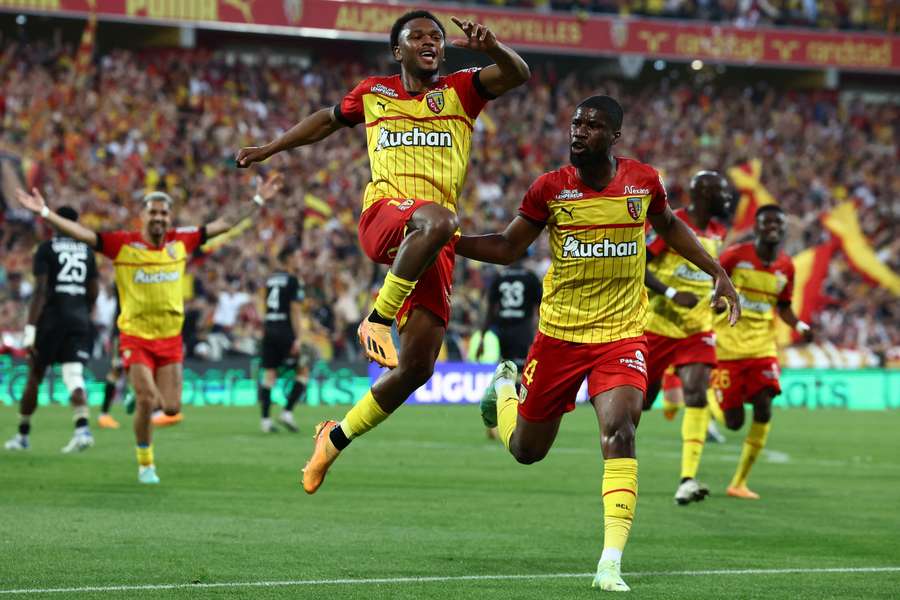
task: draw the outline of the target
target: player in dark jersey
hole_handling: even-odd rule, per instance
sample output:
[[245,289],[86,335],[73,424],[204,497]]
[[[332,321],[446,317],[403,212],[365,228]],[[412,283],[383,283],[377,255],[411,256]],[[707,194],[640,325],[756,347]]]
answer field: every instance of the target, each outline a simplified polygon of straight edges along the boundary
[[[93,446],[94,442],[88,426],[88,411],[83,372],[84,363],[90,358],[91,313],[99,291],[94,251],[86,244],[61,234],[40,244],[34,258],[33,271],[36,281],[35,290],[31,300],[24,335],[24,345],[29,351],[29,374],[20,404],[20,418],[17,435],[4,444],[7,450],[25,450],[29,448],[30,419],[37,407],[38,391],[47,369],[54,364],[62,364],[62,380],[69,393],[75,425],[75,432],[69,443],[61,450],[65,453],[80,451]],[[61,216],[76,222],[79,213],[66,205],[58,210]]]
[[[524,362],[535,334],[535,312],[540,303],[542,292],[541,280],[519,260],[498,273],[491,285],[488,296],[488,309],[482,326],[480,340],[475,352],[476,358],[482,355],[484,337],[488,330],[494,330],[499,339],[501,360],[512,360],[521,371],[524,367]],[[496,422],[489,413],[482,416],[490,438],[497,439]],[[485,397],[491,397],[496,403],[496,393],[492,384],[485,391]],[[489,406],[491,402],[481,402],[481,406]]]
[[270,275],[266,282],[266,311],[263,337],[261,347],[261,360],[263,376],[258,388],[258,395],[262,416],[262,430],[266,433],[273,433],[278,431],[270,416],[272,388],[277,380],[277,371],[280,367],[295,364],[295,378],[278,419],[279,423],[292,432],[298,432],[292,412],[295,405],[307,388],[310,370],[315,359],[315,354],[308,346],[302,345],[299,334],[300,318],[305,292],[297,277],[292,274],[297,247],[286,247],[278,255],[278,269]]

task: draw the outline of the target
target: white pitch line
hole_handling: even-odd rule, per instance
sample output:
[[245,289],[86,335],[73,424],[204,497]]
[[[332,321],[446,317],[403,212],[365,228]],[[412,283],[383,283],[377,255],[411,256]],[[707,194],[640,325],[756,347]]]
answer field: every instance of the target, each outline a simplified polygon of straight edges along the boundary
[[[195,583],[98,586],[62,588],[0,590],[0,595],[25,594],[43,594],[133,591],[148,591],[182,589],[242,588],[339,585],[423,583],[444,582],[518,580],[576,578],[591,578],[594,573],[556,573],[550,574],[431,576],[419,577],[302,580],[244,582]],[[657,571],[625,573],[623,577],[629,578],[672,576],[741,575],[760,575],[834,573],[881,573],[900,572],[900,566],[881,567],[746,569],[729,570],[725,569],[685,571]]]

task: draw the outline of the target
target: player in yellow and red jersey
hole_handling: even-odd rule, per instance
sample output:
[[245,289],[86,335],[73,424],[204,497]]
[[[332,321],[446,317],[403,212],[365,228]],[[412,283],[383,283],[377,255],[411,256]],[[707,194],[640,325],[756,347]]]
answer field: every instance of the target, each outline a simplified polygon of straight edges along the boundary
[[[662,181],[652,166],[611,154],[611,148],[620,136],[623,112],[618,102],[608,96],[592,96],[577,106],[571,122],[570,166],[542,175],[529,187],[517,215],[503,233],[462,237],[456,244],[457,254],[481,261],[507,264],[522,256],[544,228],[548,226],[552,264],[545,278],[538,333],[532,344],[523,370],[521,398],[515,393],[516,365],[510,361],[501,362],[495,373],[496,405],[482,407],[482,416],[495,416],[499,437],[516,460],[527,465],[544,459],[554,441],[563,415],[574,408],[576,394],[584,378],[600,424],[604,470],[602,490],[605,528],[604,544],[593,585],[612,592],[629,590],[621,577],[621,558],[634,515],[637,491],[637,468],[635,435],[647,386],[645,325],[647,318],[648,295],[644,285],[645,259],[644,224],[648,220],[663,240],[715,280],[714,302],[724,304],[723,295],[732,301],[731,321],[739,317],[736,293],[722,267],[707,253],[686,224],[670,211]],[[515,519],[510,512],[502,517]]]
[[[488,101],[525,82],[530,74],[527,64],[513,50],[498,42],[494,34],[482,25],[453,18],[467,38],[452,45],[486,53],[496,64],[442,76],[438,70],[444,59],[445,31],[441,22],[428,11],[407,12],[394,23],[390,35],[391,52],[401,67],[400,75],[365,78],[337,106],[317,111],[267,146],[243,148],[236,158],[242,168],[290,148],[312,144],[346,126],[365,125],[372,178],[365,191],[358,235],[364,251],[373,261],[391,266],[371,313],[360,325],[359,338],[369,359],[395,369],[381,377],[340,423],[328,421],[318,424],[313,456],[303,470],[303,487],[313,494],[321,484],[328,468],[350,441],[375,427],[430,378],[448,324],[454,259],[454,242],[458,234],[457,199],[465,180],[475,120]],[[390,326],[396,318],[400,332],[400,354],[394,349]]]
[[718,318],[716,324],[718,365],[713,384],[719,393],[727,427],[733,430],[739,430],[744,424],[744,403],[751,404],[753,411],[753,418],[735,474],[727,490],[727,495],[740,498],[753,499],[760,498],[746,484],[749,471],[765,444],[769,433],[773,398],[781,393],[775,338],[775,314],[810,341],[811,335],[810,327],[796,317],[791,307],[794,277],[793,262],[779,249],[785,234],[786,216],[778,205],[764,205],[756,211],[754,229],[755,241],[729,247],[721,256],[721,264],[733,279],[742,307],[743,317],[735,328],[728,327]]
[[[702,500],[710,491],[696,480],[709,420],[707,395],[710,373],[716,362],[714,334],[712,330],[713,315],[707,300],[713,291],[713,277],[698,268],[653,232],[649,232],[647,239],[648,259],[645,283],[650,291],[650,313],[646,330],[648,346],[648,375],[649,387],[644,409],[650,408],[659,391],[665,369],[673,364],[682,383],[685,408],[682,426],[682,457],[681,480],[675,494],[675,501],[679,504]],[[716,218],[727,218],[731,195],[728,181],[716,172],[700,171],[690,180],[690,206],[675,211],[676,215],[685,222],[711,257],[718,256],[727,228]]]
[[138,478],[140,483],[159,484],[153,457],[151,415],[153,408],[159,404],[167,415],[179,414],[181,408],[183,351],[181,333],[184,316],[183,282],[186,263],[194,249],[209,239],[224,233],[255,211],[280,190],[282,183],[278,174],[258,184],[256,194],[248,209],[235,218],[221,217],[203,226],[171,229],[173,201],[165,192],[153,192],[145,196],[141,213],[141,231],[115,231],[98,233],[51,211],[36,188],[31,195],[19,189],[16,198],[28,209],[41,216],[57,230],[92,247],[113,261],[120,308],[117,324],[120,334],[119,351],[136,397],[134,424],[139,467]]

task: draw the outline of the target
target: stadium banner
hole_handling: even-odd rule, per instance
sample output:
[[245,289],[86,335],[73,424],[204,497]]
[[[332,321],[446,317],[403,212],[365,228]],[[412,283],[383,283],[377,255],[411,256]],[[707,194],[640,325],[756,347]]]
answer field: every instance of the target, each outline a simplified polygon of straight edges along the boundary
[[[781,382],[784,393],[775,401],[777,406],[808,409],[833,408],[860,410],[900,409],[900,369],[783,369]],[[229,358],[218,362],[191,360],[185,362],[183,404],[193,406],[253,406],[257,401],[258,359]],[[407,404],[478,404],[495,371],[492,364],[440,362],[431,380],[414,393]],[[356,363],[319,361],[313,368],[305,401],[309,405],[353,405],[384,371],[376,365]],[[27,377],[27,362],[0,354],[0,406],[12,407],[21,396]],[[88,363],[85,374],[90,406],[100,405],[103,397],[104,379],[109,367],[108,361],[96,360]],[[57,365],[48,374],[38,396],[41,406],[51,403],[68,404],[68,396]],[[293,381],[292,370],[282,372],[273,394],[273,402],[282,403]],[[583,383],[576,399],[580,402],[587,401],[587,389]]]
[[[451,28],[450,15],[478,21],[490,27],[502,41],[519,48],[571,54],[610,55],[636,55],[685,61],[698,59],[719,63],[821,68],[868,71],[900,71],[900,38],[888,35],[766,28],[747,29],[700,22],[551,14],[465,6],[451,7],[426,5]],[[409,9],[408,5],[347,0],[0,0],[0,10],[30,13],[35,12],[74,16],[89,15],[93,3],[100,20],[132,20],[303,36],[384,41],[394,20]]]

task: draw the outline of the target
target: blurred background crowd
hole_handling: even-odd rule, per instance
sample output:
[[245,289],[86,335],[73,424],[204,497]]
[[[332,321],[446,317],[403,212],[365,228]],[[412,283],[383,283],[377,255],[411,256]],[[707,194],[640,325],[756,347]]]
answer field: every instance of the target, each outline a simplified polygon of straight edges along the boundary
[[829,29],[875,30],[897,31],[900,21],[900,3],[895,0],[532,0],[473,0],[478,4],[497,7],[523,8],[532,10],[627,15],[665,18],[694,19],[734,24],[740,27],[753,27],[759,25],[806,27]]
[[[197,50],[111,50],[99,54],[85,73],[71,68],[74,51],[60,42],[20,44],[6,40],[0,56],[0,156],[42,190],[51,206],[71,205],[79,211],[83,223],[93,228],[137,227],[138,201],[148,190],[164,189],[176,199],[178,224],[200,224],[251,199],[254,173],[233,168],[238,148],[267,142],[314,110],[334,104],[360,80],[372,72],[396,72],[387,57],[365,60],[321,56],[308,63],[255,55]],[[863,230],[885,263],[900,272],[900,173],[897,169],[900,110],[897,103],[832,91],[790,91],[775,84],[737,82],[687,70],[649,80],[623,81],[584,69],[567,74],[540,60],[532,62],[533,77],[526,86],[490,104],[477,124],[468,179],[459,206],[464,232],[498,231],[514,216],[523,193],[538,175],[568,163],[568,124],[573,106],[589,94],[606,93],[619,98],[627,113],[617,153],[649,162],[663,172],[673,205],[686,202],[686,184],[697,169],[726,169],[754,157],[763,162],[763,183],[790,215],[789,255],[829,237],[818,218],[838,202],[850,198],[858,202]],[[285,173],[286,191],[225,241],[196,254],[190,266],[185,333],[188,355],[213,358],[232,353],[253,354],[261,331],[264,282],[281,247],[299,246],[298,275],[306,289],[304,333],[325,359],[357,359],[355,328],[366,313],[385,272],[360,253],[356,232],[361,193],[369,176],[364,134],[358,129],[341,131],[319,144],[274,157],[264,167]],[[816,318],[818,342],[845,348],[866,348],[882,358],[900,349],[900,310],[896,297],[863,281],[839,254],[832,262],[824,290],[828,305]],[[50,231],[15,205],[6,189],[0,240],[0,329],[11,335],[21,331],[31,290],[31,257],[37,243]],[[460,259],[457,266],[453,316],[446,349],[448,359],[466,355],[468,338],[481,324],[485,288],[495,269]],[[110,262],[100,259],[103,288],[95,315],[98,353],[103,353],[115,313]],[[746,4],[742,2],[597,2],[589,5],[654,5],[696,10]],[[541,275],[549,264],[544,238],[528,262]]]

